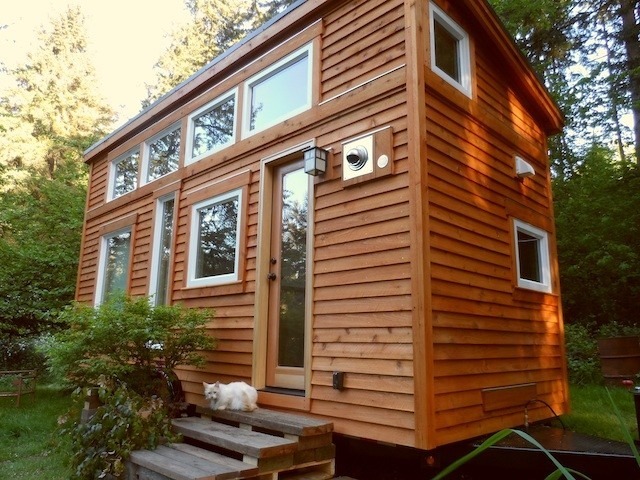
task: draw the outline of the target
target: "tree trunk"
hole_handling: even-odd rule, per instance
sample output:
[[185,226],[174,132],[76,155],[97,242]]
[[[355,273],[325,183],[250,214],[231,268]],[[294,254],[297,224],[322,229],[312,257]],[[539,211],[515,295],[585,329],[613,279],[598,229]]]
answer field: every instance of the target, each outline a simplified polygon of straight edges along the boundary
[[622,40],[624,44],[627,56],[627,65],[629,73],[629,82],[631,106],[633,118],[633,127],[635,151],[636,162],[640,166],[640,25],[637,16],[640,17],[640,0],[618,0],[620,17],[622,21]]

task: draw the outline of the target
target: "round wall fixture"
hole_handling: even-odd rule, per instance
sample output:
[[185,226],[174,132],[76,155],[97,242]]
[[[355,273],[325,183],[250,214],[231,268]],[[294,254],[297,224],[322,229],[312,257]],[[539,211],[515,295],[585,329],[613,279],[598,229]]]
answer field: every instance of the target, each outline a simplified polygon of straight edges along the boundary
[[366,163],[368,159],[368,154],[367,149],[363,146],[358,145],[354,148],[350,149],[347,153],[346,158],[349,168],[353,171],[357,171],[363,168]]
[[377,160],[377,164],[378,168],[384,168],[388,165],[389,161],[389,157],[388,156],[383,154]]

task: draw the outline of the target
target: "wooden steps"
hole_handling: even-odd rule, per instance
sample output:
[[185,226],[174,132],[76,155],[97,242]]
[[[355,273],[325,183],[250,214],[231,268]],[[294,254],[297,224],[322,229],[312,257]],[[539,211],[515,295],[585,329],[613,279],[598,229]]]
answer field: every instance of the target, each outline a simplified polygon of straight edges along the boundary
[[127,480],[229,480],[238,479],[261,480],[324,480],[333,478],[335,467],[335,447],[332,442],[333,424],[300,415],[263,409],[252,412],[220,411],[198,408],[199,417],[178,418],[172,421],[174,431],[184,436],[184,443],[169,444],[152,451],[134,451],[128,462]]

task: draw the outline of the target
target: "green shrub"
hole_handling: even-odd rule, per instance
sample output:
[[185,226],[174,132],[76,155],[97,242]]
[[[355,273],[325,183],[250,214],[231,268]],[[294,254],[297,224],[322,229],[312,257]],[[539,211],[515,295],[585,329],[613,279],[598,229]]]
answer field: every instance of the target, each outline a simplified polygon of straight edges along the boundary
[[602,382],[602,377],[597,342],[593,333],[588,325],[580,324],[566,324],[565,329],[566,353],[567,359],[569,379],[572,384],[581,385],[593,384]]
[[133,450],[143,448],[154,448],[162,438],[170,435],[170,402],[176,401],[172,389],[173,369],[178,365],[204,366],[205,360],[201,351],[214,348],[215,342],[207,334],[204,326],[213,313],[205,310],[188,309],[178,305],[153,307],[147,298],[134,298],[119,294],[96,308],[82,304],[73,304],[60,317],[69,327],[54,335],[43,349],[47,354],[50,371],[69,384],[75,386],[78,393],[85,387],[99,386],[99,397],[103,404],[86,424],[80,421],[78,412],[70,412],[63,424],[72,441],[74,478],[87,479],[104,478],[109,474],[117,478],[123,473],[125,461]]
[[[171,431],[170,418],[167,414],[164,403],[157,397],[143,397],[130,390],[124,385],[117,385],[107,381],[99,386],[99,396],[102,404],[88,421],[82,423],[77,415],[68,416],[61,433],[70,435],[73,454],[71,460],[73,474],[72,478],[82,480],[91,480],[111,475],[116,478],[121,478],[125,470],[125,461],[135,449],[155,449],[163,440],[174,441],[174,436]],[[78,389],[76,395],[82,390]]]
[[605,324],[600,327],[597,332],[599,337],[605,337],[632,336],[636,336],[640,335],[640,326],[634,323],[632,324],[624,324],[614,321]]
[[50,371],[57,377],[75,387],[95,386],[101,377],[127,383],[129,388],[142,395],[154,394],[160,383],[166,382],[157,372],[162,372],[165,377],[172,377],[174,368],[178,365],[204,366],[205,360],[201,351],[215,348],[215,341],[208,336],[204,327],[213,312],[199,309],[189,309],[179,305],[153,307],[146,297],[134,298],[124,295],[114,295],[110,300],[95,308],[85,304],[75,303],[61,314],[61,320],[67,324],[68,328],[54,335],[44,349],[47,355]]

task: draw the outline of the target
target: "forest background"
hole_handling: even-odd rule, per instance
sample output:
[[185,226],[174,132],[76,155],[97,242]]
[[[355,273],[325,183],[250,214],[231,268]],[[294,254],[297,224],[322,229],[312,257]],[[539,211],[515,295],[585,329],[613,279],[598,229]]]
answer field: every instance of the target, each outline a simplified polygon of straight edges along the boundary
[[[549,142],[565,322],[592,336],[603,325],[631,325],[636,323],[640,291],[640,0],[489,0],[520,49],[564,112],[567,128]],[[31,345],[43,335],[64,327],[58,321],[59,312],[74,299],[88,173],[82,160],[83,151],[114,128],[117,116],[97,87],[95,68],[87,48],[87,32],[81,7],[71,7],[39,31],[36,44],[24,65],[11,69],[0,60],[0,234],[0,369],[29,361]],[[140,100],[143,109],[274,15],[285,9],[292,0],[184,0],[190,19],[171,34],[170,45],[154,65],[155,80],[147,85],[147,97]]]

